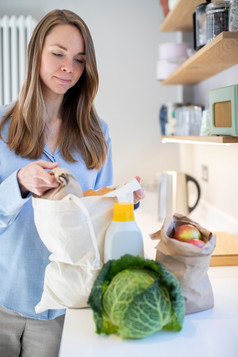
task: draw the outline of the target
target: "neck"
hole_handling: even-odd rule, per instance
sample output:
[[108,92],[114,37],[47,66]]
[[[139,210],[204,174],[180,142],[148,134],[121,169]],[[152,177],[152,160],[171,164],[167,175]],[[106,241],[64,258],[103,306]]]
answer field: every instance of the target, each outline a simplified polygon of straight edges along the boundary
[[49,120],[52,118],[56,118],[60,119],[61,117],[61,107],[63,100],[64,96],[61,94],[56,94],[44,87],[43,86],[42,91],[45,104],[45,107],[47,115],[47,120]]
[[45,100],[45,107],[47,115],[46,121],[47,119],[47,121],[53,119],[51,118],[56,118],[61,119],[61,109],[62,99],[56,98],[58,99],[52,100]]

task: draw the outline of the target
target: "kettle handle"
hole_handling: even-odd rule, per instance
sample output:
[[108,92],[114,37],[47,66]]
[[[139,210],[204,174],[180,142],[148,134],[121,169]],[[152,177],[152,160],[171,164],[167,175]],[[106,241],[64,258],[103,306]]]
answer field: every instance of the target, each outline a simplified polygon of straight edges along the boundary
[[198,203],[200,199],[201,193],[201,191],[199,183],[191,176],[186,174],[186,183],[187,185],[189,181],[192,181],[195,185],[197,189],[197,195],[198,193],[197,199],[195,203],[192,207],[188,206],[189,213],[190,213],[194,210]]

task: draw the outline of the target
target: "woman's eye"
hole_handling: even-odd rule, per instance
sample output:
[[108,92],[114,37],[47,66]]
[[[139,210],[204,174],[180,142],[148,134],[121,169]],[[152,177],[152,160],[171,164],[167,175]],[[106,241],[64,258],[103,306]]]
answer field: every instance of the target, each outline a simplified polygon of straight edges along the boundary
[[83,59],[77,58],[75,60],[77,63],[84,64],[85,62]]
[[60,53],[53,53],[54,56],[61,57],[63,55]]

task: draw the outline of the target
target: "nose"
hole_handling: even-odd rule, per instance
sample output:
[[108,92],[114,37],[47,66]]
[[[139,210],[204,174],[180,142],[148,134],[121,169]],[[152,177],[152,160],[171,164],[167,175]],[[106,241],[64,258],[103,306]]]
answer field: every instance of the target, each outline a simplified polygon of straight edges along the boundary
[[73,71],[73,64],[71,60],[70,59],[66,60],[65,58],[65,60],[61,67],[61,70],[68,73],[72,73]]

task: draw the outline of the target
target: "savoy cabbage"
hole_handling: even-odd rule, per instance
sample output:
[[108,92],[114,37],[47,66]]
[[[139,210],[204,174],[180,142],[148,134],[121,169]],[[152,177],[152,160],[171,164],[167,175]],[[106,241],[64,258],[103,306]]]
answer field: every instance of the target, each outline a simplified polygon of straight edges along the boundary
[[151,260],[129,255],[125,255],[118,260],[111,260],[104,264],[95,281],[88,300],[88,304],[93,311],[93,316],[96,326],[96,332],[108,334],[119,333],[122,338],[142,338],[152,334],[162,329],[166,329],[178,331],[182,329],[185,311],[184,300],[179,283],[176,277],[174,276],[158,262]]

